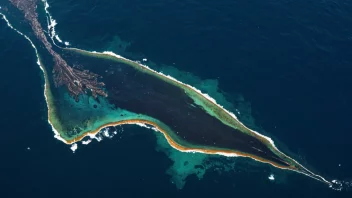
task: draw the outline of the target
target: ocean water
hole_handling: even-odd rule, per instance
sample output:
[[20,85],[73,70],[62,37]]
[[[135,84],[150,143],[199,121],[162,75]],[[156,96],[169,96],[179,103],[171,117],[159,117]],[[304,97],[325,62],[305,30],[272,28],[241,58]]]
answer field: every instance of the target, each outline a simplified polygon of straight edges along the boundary
[[[351,131],[352,94],[350,90],[352,86],[352,4],[348,1],[251,1],[235,0],[207,1],[185,0],[181,1],[165,0],[132,1],[50,0],[50,12],[57,22],[56,31],[62,40],[70,42],[73,47],[98,51],[109,50],[137,60],[144,58],[155,63],[155,68],[161,69],[167,65],[196,75],[203,79],[216,79],[226,96],[242,114],[242,118],[264,133],[274,138],[282,148],[295,154],[299,161],[330,179],[352,180],[351,142]],[[110,197],[114,196],[127,197],[155,196],[160,197],[212,197],[216,196],[327,197],[352,197],[349,191],[337,192],[320,183],[304,176],[279,170],[265,165],[256,166],[241,159],[241,171],[220,174],[215,170],[208,170],[202,180],[190,175],[183,190],[178,190],[165,172],[173,163],[164,153],[156,151],[156,140],[151,131],[137,127],[124,127],[121,135],[82,147],[73,154],[68,147],[55,139],[47,122],[46,107],[43,92],[43,78],[33,50],[27,41],[7,27],[6,22],[0,19],[0,40],[2,107],[1,127],[2,139],[0,146],[0,197],[32,196],[37,197]],[[276,181],[270,182],[267,177],[272,172],[276,174]]]

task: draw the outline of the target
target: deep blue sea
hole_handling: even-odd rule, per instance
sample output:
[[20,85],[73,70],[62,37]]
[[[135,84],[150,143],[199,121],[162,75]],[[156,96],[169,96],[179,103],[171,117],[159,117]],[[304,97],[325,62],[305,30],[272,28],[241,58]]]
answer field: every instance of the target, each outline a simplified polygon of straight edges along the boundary
[[[99,51],[110,50],[136,60],[146,58],[161,67],[167,65],[193,74],[203,79],[216,79],[219,83],[219,88],[236,107],[253,120],[254,126],[273,138],[283,150],[292,153],[304,164],[330,179],[352,180],[352,124],[352,2],[346,0],[164,0],[49,0],[51,14],[57,21],[56,31],[62,40],[70,42],[73,47]],[[248,166],[248,172],[244,171],[221,174],[209,170],[202,181],[190,175],[183,190],[177,190],[165,172],[172,163],[166,155],[155,150],[156,141],[151,131],[137,127],[128,127],[123,131],[129,131],[118,140],[114,138],[92,143],[72,153],[68,146],[56,140],[47,121],[47,109],[43,92],[44,79],[33,50],[28,41],[7,27],[5,20],[0,20],[1,115],[0,170],[0,197],[205,197],[303,197],[352,197],[352,191],[337,192],[310,178],[294,173],[285,175],[282,182],[272,182],[267,179],[267,167]],[[236,106],[245,103],[245,108]]]

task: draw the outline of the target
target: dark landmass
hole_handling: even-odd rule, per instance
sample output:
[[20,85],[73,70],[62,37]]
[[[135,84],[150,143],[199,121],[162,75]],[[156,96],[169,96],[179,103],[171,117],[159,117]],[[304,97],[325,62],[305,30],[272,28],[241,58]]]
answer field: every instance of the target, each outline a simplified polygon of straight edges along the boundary
[[224,124],[220,120],[204,111],[203,107],[198,105],[180,88],[155,77],[137,70],[131,66],[113,61],[100,58],[85,56],[74,54],[71,60],[83,65],[91,71],[103,77],[109,95],[108,100],[110,103],[127,110],[136,113],[150,116],[157,119],[168,126],[184,141],[207,148],[213,148],[235,150],[261,157],[282,166],[288,166],[290,165],[275,154],[262,142],[258,139],[241,131]]

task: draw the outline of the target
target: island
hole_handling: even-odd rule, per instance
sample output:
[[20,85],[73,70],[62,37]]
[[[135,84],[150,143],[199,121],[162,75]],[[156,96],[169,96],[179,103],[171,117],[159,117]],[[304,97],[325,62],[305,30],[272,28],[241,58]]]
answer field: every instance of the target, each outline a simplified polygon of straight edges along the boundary
[[[62,46],[55,44],[51,31],[50,16],[46,16],[48,20],[43,22],[38,14],[40,9],[45,9],[49,6],[46,1],[30,0],[9,0],[9,4],[0,9],[1,14],[10,27],[26,38],[32,45],[36,52],[39,64],[44,73],[45,81],[45,94],[48,110],[48,120],[55,134],[55,137],[66,144],[74,145],[88,137],[92,137],[106,127],[129,124],[135,124],[152,129],[163,134],[167,141],[173,148],[183,152],[196,152],[208,154],[215,154],[232,157],[247,157],[283,169],[294,171],[308,176],[331,186],[337,186],[336,182],[332,182],[319,175],[312,172],[295,160],[279,150],[271,139],[247,127],[232,113],[220,105],[210,96],[193,87],[170,76],[154,70],[140,62],[127,59],[112,52],[98,52]],[[42,23],[48,23],[48,30],[43,29]]]

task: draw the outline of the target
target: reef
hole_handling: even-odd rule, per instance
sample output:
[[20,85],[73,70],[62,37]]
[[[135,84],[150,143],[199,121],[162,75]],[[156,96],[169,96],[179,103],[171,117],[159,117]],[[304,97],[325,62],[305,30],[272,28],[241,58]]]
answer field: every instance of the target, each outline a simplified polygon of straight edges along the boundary
[[[80,49],[57,46],[50,34],[50,23],[47,32],[43,29],[38,16],[39,3],[35,0],[10,0],[12,6],[21,12],[26,23],[30,26],[31,32],[24,33],[10,26],[28,39],[36,51],[39,64],[44,72],[45,78],[45,94],[48,106],[48,120],[53,129],[56,138],[67,144],[74,145],[88,137],[93,137],[105,127],[129,124],[135,124],[152,129],[163,134],[167,141],[173,148],[183,152],[214,154],[232,157],[247,157],[261,162],[270,164],[278,168],[294,171],[308,176],[331,186],[335,184],[312,172],[296,161],[279,150],[271,139],[247,127],[232,113],[220,105],[210,96],[193,87],[170,76],[156,71],[137,61],[130,60],[111,52],[93,52]],[[8,10],[12,9],[9,5]]]

